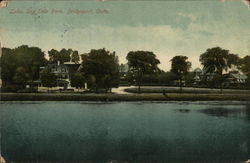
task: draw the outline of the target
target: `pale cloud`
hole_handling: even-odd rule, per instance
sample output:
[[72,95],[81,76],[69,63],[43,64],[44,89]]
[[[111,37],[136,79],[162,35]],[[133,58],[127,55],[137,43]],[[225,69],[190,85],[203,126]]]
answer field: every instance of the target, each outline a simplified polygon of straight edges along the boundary
[[192,14],[188,13],[185,13],[179,12],[177,15],[181,17],[188,18],[192,21],[198,20],[197,19],[197,15]]
[[[64,31],[52,33],[48,31],[42,31],[38,33],[34,31],[17,32],[5,30],[5,32],[2,36],[4,40],[8,40],[7,38],[13,37],[24,38],[21,44],[27,44],[33,46],[38,46],[47,51],[53,48],[57,49],[66,48],[72,48],[77,50],[81,53],[87,53],[92,49],[105,48],[111,51],[115,51],[118,56],[121,63],[126,63],[126,54],[130,51],[142,50],[153,51],[161,61],[160,67],[164,70],[169,70],[171,65],[170,62],[171,58],[177,55],[186,55],[192,63],[192,67],[195,68],[200,66],[199,59],[199,55],[206,51],[206,49],[216,46],[219,46],[223,48],[228,49],[233,53],[239,54],[242,56],[249,55],[249,44],[248,46],[249,38],[248,31],[242,31],[238,33],[227,34],[232,30],[226,29],[221,30],[223,26],[222,25],[212,26],[191,23],[187,29],[174,28],[168,25],[135,26],[122,26],[118,27],[104,26],[98,26],[92,25],[88,27],[71,29],[64,34]],[[14,42],[10,39],[9,42],[2,42],[13,47],[20,45],[20,42]],[[200,33],[200,31],[209,32],[213,33],[213,35],[205,35]]]
[[[250,55],[250,49],[249,45],[250,39],[250,27],[248,11],[240,10],[245,8],[241,3],[227,3],[223,4],[218,1],[216,2],[199,2],[192,5],[198,5],[190,11],[185,9],[191,9],[191,7],[185,7],[177,11],[177,7],[173,11],[171,6],[172,2],[167,5],[162,2],[158,5],[151,3],[159,8],[164,4],[167,9],[162,6],[162,11],[157,12],[151,11],[151,5],[147,7],[152,13],[148,15],[140,11],[140,4],[130,13],[122,12],[117,15],[113,14],[100,17],[85,15],[81,17],[64,17],[59,15],[54,19],[44,16],[36,20],[34,16],[16,15],[6,15],[11,17],[8,19],[2,19],[3,22],[0,26],[0,34],[3,45],[11,48],[26,44],[30,46],[37,46],[47,51],[53,48],[57,49],[66,48],[76,49],[81,53],[87,53],[92,49],[105,48],[111,51],[116,51],[121,63],[126,63],[126,56],[129,51],[144,50],[153,51],[161,61],[160,69],[169,70],[171,65],[169,61],[176,55],[186,55],[192,63],[192,68],[200,67],[199,56],[208,48],[219,46],[226,49],[241,56]],[[208,4],[208,8],[203,8],[204,3]],[[32,28],[28,22],[33,22]],[[223,8],[216,8],[220,4]],[[131,19],[133,13],[136,18]],[[209,13],[213,10],[209,8],[215,9],[213,13]],[[18,23],[18,28],[16,25],[19,20],[23,20]],[[120,11],[127,11],[125,8]],[[159,21],[155,21],[158,17]],[[237,4],[237,7],[232,6]]]

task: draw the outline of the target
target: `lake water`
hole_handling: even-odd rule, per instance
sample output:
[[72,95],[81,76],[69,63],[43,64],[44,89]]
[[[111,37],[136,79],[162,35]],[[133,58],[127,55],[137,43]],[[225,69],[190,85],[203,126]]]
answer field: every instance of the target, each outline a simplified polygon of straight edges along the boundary
[[208,162],[241,162],[250,158],[250,105],[237,102],[204,102],[200,103],[194,102],[149,103],[135,102],[100,103],[63,102],[2,102],[0,112],[1,142],[2,154],[6,160],[17,162],[42,162],[46,161],[57,162],[67,161],[71,162],[75,161],[82,162],[125,162],[161,162],[197,162],[201,161]]

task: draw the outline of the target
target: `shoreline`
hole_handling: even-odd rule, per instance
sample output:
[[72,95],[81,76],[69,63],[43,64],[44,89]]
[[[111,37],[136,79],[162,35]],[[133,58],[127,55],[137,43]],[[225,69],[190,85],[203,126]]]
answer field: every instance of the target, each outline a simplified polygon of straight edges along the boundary
[[250,94],[211,94],[180,93],[170,93],[165,95],[161,94],[71,94],[41,93],[0,93],[0,101],[102,101],[106,102],[113,101],[119,101],[123,102],[130,101],[181,101],[250,101]]
[[124,103],[143,104],[174,104],[187,105],[191,104],[198,105],[212,105],[216,106],[220,105],[250,105],[250,101],[0,101],[0,105],[9,104],[48,104],[52,103],[65,104],[76,104],[74,103],[81,104],[113,104]]
[[[183,87],[181,92],[179,87],[147,87],[143,86],[142,88],[141,86],[141,92],[144,93],[149,93],[147,94],[156,93],[165,93],[163,92],[170,93],[178,93],[199,94],[221,94],[221,89],[216,88],[210,89],[212,88],[201,88],[187,87]],[[250,94],[250,90],[244,89],[223,89],[222,94]],[[123,90],[129,93],[138,93],[138,88],[126,88]]]

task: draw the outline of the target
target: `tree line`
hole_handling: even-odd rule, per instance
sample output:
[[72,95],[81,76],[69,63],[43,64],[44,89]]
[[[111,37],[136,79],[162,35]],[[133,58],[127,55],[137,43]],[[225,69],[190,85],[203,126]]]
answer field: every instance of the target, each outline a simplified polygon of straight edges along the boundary
[[[32,88],[33,81],[41,79],[46,86],[51,87],[55,85],[55,76],[50,72],[45,72],[40,75],[40,67],[44,67],[48,64],[54,64],[67,62],[71,61],[77,64],[81,64],[81,70],[71,75],[71,85],[77,87],[84,87],[84,83],[88,83],[88,87],[89,87],[97,92],[102,89],[109,90],[113,87],[119,86],[121,65],[119,65],[119,59],[115,52],[111,52],[105,49],[93,49],[89,52],[81,55],[77,50],[67,49],[56,50],[52,48],[48,53],[48,59],[46,59],[45,54],[39,47],[30,47],[26,45],[23,45],[13,49],[7,48],[2,48],[1,65],[1,76],[3,84],[3,88],[24,89],[26,84],[30,83]],[[187,56],[181,55],[173,57],[170,61],[171,63],[171,71],[165,72],[158,67],[160,61],[154,53],[149,51],[129,51],[126,57],[129,69],[126,75],[126,80],[131,83],[137,85],[140,93],[140,88],[143,83],[154,83],[163,84],[174,80],[178,81],[180,88],[182,88],[184,80],[187,83],[192,83],[193,77],[191,71],[190,73],[191,64]],[[242,58],[239,55],[230,53],[229,50],[223,49],[219,47],[208,48],[204,53],[201,53],[199,60],[203,67],[203,71],[206,73],[216,74],[213,81],[203,80],[205,86],[220,85],[225,81],[223,74],[233,68],[243,72],[248,76],[247,85],[249,88],[250,70],[250,56],[246,56]]]

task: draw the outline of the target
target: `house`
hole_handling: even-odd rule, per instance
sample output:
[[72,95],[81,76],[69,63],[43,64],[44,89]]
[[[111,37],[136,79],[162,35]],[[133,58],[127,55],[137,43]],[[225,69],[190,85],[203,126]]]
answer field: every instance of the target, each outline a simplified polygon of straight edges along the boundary
[[[225,80],[224,85],[228,87],[229,86],[241,86],[245,84],[247,79],[247,76],[245,74],[238,72],[231,72],[222,75],[224,76],[226,81]],[[196,68],[193,72],[194,73],[193,84],[193,85],[197,85],[196,86],[201,84],[201,81],[211,81],[215,78],[216,74],[217,73],[206,73],[202,70],[200,68]]]
[[[71,87],[71,78],[72,74],[79,70],[80,64],[70,63],[72,62],[66,62],[62,64],[59,64],[59,62],[56,64],[49,64],[44,67],[40,67],[40,74],[44,72],[45,71],[49,71],[55,75],[56,77],[56,79],[57,87],[61,87],[65,89]],[[38,84],[38,86],[42,87],[43,86],[41,80],[39,80],[35,82],[39,83]]]
[[200,81],[201,83],[201,78],[202,70],[200,68],[196,68],[196,70],[195,68],[193,72],[194,74],[193,82],[194,80],[193,85],[199,85]]
[[226,86],[241,86],[245,84],[247,79],[247,76],[244,74],[237,72],[232,72],[228,74],[227,75],[227,81],[225,83]]
[[186,82],[183,78],[183,80],[174,80],[170,82],[170,85],[174,86],[178,86],[183,85],[181,86],[186,86]]
[[127,75],[129,68],[128,64],[121,64],[120,66],[119,64],[119,69],[120,81],[119,85],[122,86],[126,86],[130,85],[127,79]]
[[216,74],[214,73],[205,73],[204,70],[200,69],[201,68],[197,68],[195,69],[194,69],[192,73],[193,73],[193,85],[196,86],[200,85],[202,82],[203,81],[212,81],[214,78]]
[[201,84],[202,81],[210,82],[211,81],[215,78],[217,74],[215,73],[207,73],[203,70],[199,68],[196,68],[195,70],[194,68],[193,75],[194,73],[193,82],[194,80],[193,85],[197,85],[196,86]]
[[119,71],[120,77],[121,79],[125,79],[126,77],[126,75],[129,69],[128,64],[123,64],[119,65]]

